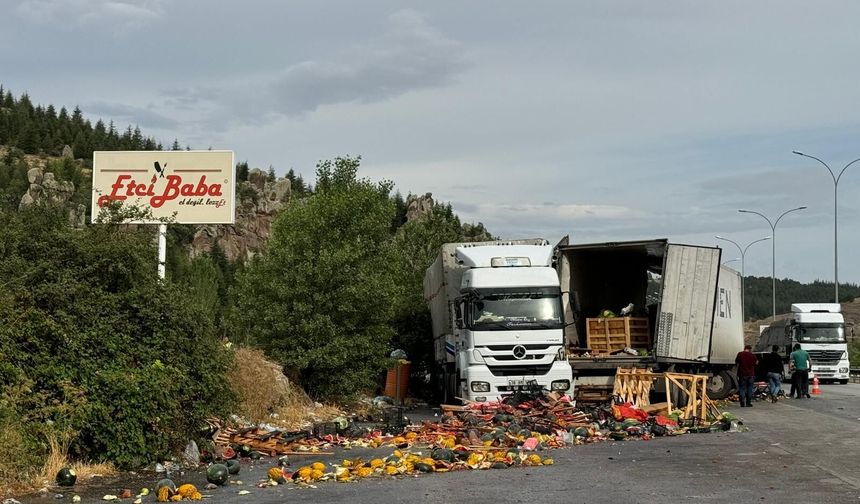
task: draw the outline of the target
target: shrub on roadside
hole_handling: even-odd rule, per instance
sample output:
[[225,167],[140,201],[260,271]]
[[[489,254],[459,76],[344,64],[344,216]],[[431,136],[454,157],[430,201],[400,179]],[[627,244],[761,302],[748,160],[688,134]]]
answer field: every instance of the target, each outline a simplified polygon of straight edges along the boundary
[[29,443],[39,443],[39,432],[74,432],[69,451],[73,457],[110,461],[123,468],[135,467],[174,453],[190,438],[197,437],[205,417],[226,413],[234,397],[224,382],[231,356],[215,335],[211,314],[194,302],[189,287],[157,280],[152,226],[133,229],[107,224],[88,226],[81,230],[71,229],[61,209],[41,205],[23,212],[0,214],[0,393],[25,385],[30,393],[17,396],[15,407]]

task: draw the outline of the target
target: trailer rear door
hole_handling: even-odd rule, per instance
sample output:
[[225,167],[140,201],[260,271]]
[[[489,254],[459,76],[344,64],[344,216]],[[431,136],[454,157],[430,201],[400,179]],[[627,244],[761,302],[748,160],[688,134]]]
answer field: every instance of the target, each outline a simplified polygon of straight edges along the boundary
[[720,262],[720,249],[716,248],[669,244],[664,262],[662,295],[657,323],[655,352],[657,356],[663,358],[706,361],[709,355],[717,284]]

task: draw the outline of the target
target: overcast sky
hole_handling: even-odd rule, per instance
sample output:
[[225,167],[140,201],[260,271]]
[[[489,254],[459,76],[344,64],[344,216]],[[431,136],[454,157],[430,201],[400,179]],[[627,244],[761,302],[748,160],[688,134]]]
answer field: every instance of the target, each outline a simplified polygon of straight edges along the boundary
[[[776,261],[777,277],[833,280],[833,183],[824,166],[792,154],[794,148],[820,157],[837,170],[860,155],[860,38],[858,2],[760,1],[756,2],[622,1],[495,2],[275,1],[217,2],[202,0],[3,0],[0,21],[0,82],[17,95],[26,91],[35,103],[80,106],[88,117],[136,125],[168,146],[175,137],[194,148],[232,149],[238,159],[283,173],[291,167],[312,180],[316,161],[340,155],[362,155],[364,176],[391,179],[403,194],[431,192],[437,200],[449,201],[465,221],[483,221],[492,232],[506,238],[542,236],[554,241],[568,233],[576,243],[666,237],[679,242],[715,246],[717,233],[744,244],[772,233],[764,218],[736,212],[744,207],[774,217],[792,207],[807,205],[808,210],[787,215],[777,226]],[[860,283],[860,197],[860,165],[848,169],[839,186],[840,280]],[[772,250],[767,242],[749,248],[745,273],[770,276]],[[740,257],[733,245],[727,243],[723,260]]]

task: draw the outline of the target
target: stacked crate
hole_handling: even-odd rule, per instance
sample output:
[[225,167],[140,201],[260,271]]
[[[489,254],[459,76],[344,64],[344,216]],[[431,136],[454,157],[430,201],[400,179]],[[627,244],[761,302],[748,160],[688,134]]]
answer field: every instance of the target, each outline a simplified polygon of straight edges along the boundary
[[586,326],[587,344],[593,354],[610,354],[628,347],[638,350],[649,350],[651,345],[648,319],[644,317],[618,317],[614,318],[586,318]]

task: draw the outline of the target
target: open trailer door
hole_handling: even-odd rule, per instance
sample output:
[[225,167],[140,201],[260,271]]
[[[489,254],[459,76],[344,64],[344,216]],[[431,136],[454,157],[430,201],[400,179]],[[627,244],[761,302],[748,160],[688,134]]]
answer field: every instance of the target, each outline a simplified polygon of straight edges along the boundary
[[655,350],[657,357],[693,361],[706,361],[709,355],[717,285],[720,263],[720,248],[669,244],[664,260],[663,283],[657,325]]

